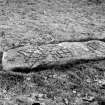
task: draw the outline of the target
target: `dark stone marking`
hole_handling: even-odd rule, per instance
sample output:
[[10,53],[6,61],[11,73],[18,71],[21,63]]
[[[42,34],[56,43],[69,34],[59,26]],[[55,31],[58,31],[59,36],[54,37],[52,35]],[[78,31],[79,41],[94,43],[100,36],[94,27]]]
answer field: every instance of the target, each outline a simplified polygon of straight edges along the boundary
[[40,103],[34,103],[31,105],[40,105]]
[[0,52],[0,72],[2,69],[2,62],[3,52]]
[[0,65],[2,62],[3,52],[0,52]]

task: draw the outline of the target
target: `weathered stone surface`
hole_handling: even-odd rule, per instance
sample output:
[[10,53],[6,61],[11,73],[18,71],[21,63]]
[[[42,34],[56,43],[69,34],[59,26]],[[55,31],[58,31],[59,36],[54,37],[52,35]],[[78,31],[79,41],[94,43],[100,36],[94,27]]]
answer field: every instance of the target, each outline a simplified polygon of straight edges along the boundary
[[17,67],[27,67],[31,68],[36,67],[40,65],[46,64],[50,65],[55,64],[65,64],[65,63],[74,61],[84,59],[93,59],[104,58],[105,56],[105,43],[101,41],[95,40],[94,41],[80,42],[64,42],[57,44],[50,44],[39,46],[35,46],[29,45],[22,47],[17,48],[9,50],[6,52],[4,52],[3,58],[2,60],[4,69],[9,69]]

